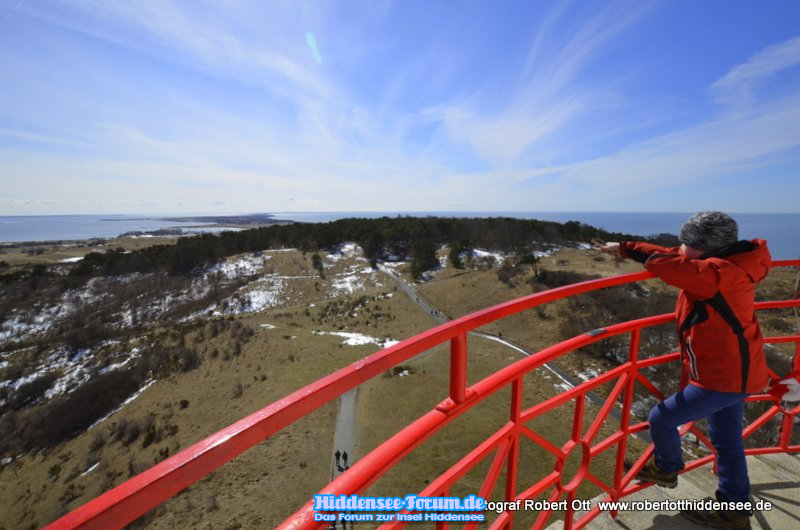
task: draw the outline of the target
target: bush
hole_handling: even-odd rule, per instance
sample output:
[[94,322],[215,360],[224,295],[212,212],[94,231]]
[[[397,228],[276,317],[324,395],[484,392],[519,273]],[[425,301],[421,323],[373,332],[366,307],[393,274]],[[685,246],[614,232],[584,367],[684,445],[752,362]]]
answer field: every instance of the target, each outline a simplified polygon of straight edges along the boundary
[[[674,306],[674,295],[661,291],[647,292],[638,283],[612,288],[607,288],[570,298],[560,325],[561,336],[565,339],[599,328],[647,316],[671,312]],[[627,357],[627,336],[616,336],[588,346],[583,350],[595,355],[608,358],[616,362],[623,362]],[[645,351],[661,349],[660,353],[669,348],[674,336],[674,324],[646,330],[649,341],[643,341],[642,349]]]
[[504,260],[497,272],[497,276],[499,280],[510,288],[514,288],[514,283],[513,279],[524,272],[523,267],[517,266],[516,260],[508,258]]
[[140,387],[141,381],[130,371],[117,370],[95,378],[67,395],[56,397],[46,404],[26,411],[19,416],[18,423],[22,428],[17,441],[20,449],[41,448],[50,448],[79,434],[117,407]]
[[35,404],[44,397],[44,393],[50,388],[57,378],[56,373],[48,373],[48,374],[22,385],[10,394],[7,399],[9,409],[16,410]]
[[105,444],[106,442],[105,436],[100,432],[96,432],[90,444],[89,449],[92,454],[99,452]]
[[549,288],[554,288],[566,285],[583,282],[600,277],[597,275],[589,275],[578,272],[559,270],[541,270],[538,277],[537,282],[542,284]]
[[121,419],[114,427],[114,435],[118,441],[119,441],[126,447],[133,443],[139,436],[141,432],[141,426],[137,422],[125,419]]
[[143,379],[153,376],[160,377],[166,377],[175,372],[187,372],[195,369],[201,365],[201,357],[196,349],[184,346],[179,347],[171,348],[156,347],[144,353],[137,363],[136,371],[140,378]]

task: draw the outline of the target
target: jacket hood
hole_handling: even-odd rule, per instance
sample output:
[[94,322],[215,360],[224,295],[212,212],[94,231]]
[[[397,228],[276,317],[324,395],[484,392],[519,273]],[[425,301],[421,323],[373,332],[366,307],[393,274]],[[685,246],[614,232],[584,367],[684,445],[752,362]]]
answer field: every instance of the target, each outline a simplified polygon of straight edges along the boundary
[[714,256],[730,262],[736,265],[746,273],[755,284],[764,279],[770,271],[772,260],[766,241],[761,239],[748,240],[740,241],[724,249]]

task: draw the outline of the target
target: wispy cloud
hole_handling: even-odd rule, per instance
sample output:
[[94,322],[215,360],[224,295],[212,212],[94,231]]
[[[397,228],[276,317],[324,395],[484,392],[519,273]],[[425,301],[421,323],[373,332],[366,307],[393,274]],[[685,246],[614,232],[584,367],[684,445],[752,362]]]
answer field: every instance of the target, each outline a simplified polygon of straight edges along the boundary
[[67,139],[60,136],[49,134],[42,134],[26,131],[6,129],[0,129],[0,137],[46,145],[65,146],[77,147],[87,145],[84,143]]
[[[36,16],[73,29],[192,68],[200,68],[209,73],[262,86],[285,97],[290,97],[298,92],[318,96],[328,96],[330,88],[322,76],[318,75],[304,63],[298,50],[287,44],[297,40],[287,33],[290,28],[280,27],[280,7],[272,4],[267,12],[254,10],[241,3],[196,2],[190,6],[182,2],[167,0],[156,2],[105,2],[101,0],[80,0],[76,2],[65,2],[60,11],[28,4],[25,9]],[[273,11],[277,17],[268,16]]]
[[800,65],[800,36],[799,36],[764,49],[745,62],[734,67],[723,77],[710,86],[710,91],[718,102],[729,104],[737,104],[741,105],[750,103],[755,96],[755,92],[765,83],[777,73]]
[[602,87],[584,85],[579,81],[584,69],[592,59],[604,54],[617,37],[644,17],[651,8],[643,2],[618,1],[607,3],[600,12],[581,15],[577,20],[575,29],[569,33],[554,29],[564,27],[558,22],[575,14],[557,5],[536,27],[525,67],[521,69],[518,77],[509,83],[508,91],[488,98],[482,88],[459,102],[454,102],[440,112],[448,132],[454,140],[465,142],[492,163],[507,165],[517,163],[520,156],[540,141],[581,118],[582,114],[604,99]]
[[632,144],[615,154],[557,168],[565,188],[583,189],[593,201],[615,201],[623,204],[626,197],[634,197],[651,191],[677,189],[725,175],[734,175],[741,172],[765,167],[773,164],[777,156],[800,147],[800,96],[792,95],[779,99],[755,104],[743,109],[722,114],[704,122],[644,141]]
[[[434,3],[422,12],[401,3],[369,1],[355,8],[320,2],[174,1],[124,3],[95,0],[52,0],[19,5],[25,24],[15,25],[27,46],[0,48],[0,65],[10,72],[0,91],[9,104],[0,133],[0,177],[5,205],[38,194],[45,200],[113,202],[115,193],[139,204],[151,196],[157,203],[199,209],[212,205],[239,210],[314,209],[438,210],[455,204],[477,209],[566,209],[565,201],[619,200],[767,166],[799,146],[800,106],[791,75],[781,88],[782,75],[800,64],[800,36],[750,50],[737,66],[715,64],[725,75],[713,83],[693,83],[694,94],[651,94],[640,87],[656,85],[638,78],[646,52],[627,56],[655,21],[655,11],[674,9],[667,4],[624,0],[604,2],[510,3],[506,14],[487,5]],[[659,98],[685,98],[695,105],[678,118],[652,104]]]

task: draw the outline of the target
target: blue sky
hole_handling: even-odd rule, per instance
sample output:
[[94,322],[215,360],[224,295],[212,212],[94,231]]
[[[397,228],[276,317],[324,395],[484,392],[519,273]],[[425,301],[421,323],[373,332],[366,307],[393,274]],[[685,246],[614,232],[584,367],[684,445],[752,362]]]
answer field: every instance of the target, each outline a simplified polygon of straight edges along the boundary
[[216,1],[0,0],[0,214],[342,211],[656,211],[800,212],[800,3],[794,0],[534,1],[397,0],[299,1]]

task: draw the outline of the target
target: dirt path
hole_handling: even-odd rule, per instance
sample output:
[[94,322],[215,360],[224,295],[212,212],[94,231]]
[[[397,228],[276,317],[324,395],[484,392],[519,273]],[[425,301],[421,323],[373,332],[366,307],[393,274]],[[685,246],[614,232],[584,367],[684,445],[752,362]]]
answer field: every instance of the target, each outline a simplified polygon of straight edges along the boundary
[[339,408],[334,436],[333,453],[331,480],[335,479],[339,475],[351,466],[355,459],[356,418],[356,406],[358,386],[342,395],[339,400]]

